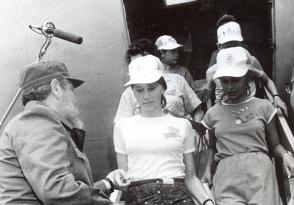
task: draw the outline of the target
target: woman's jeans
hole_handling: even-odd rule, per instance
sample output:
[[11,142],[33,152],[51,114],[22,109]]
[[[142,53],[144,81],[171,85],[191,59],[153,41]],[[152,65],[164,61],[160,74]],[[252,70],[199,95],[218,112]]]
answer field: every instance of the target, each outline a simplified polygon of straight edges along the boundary
[[195,205],[192,199],[189,195],[184,180],[185,179],[178,178],[174,179],[165,180],[159,179],[151,179],[133,182],[123,194],[121,199],[126,202],[125,205],[147,205],[145,204],[154,205],[165,205],[169,204],[186,205]]

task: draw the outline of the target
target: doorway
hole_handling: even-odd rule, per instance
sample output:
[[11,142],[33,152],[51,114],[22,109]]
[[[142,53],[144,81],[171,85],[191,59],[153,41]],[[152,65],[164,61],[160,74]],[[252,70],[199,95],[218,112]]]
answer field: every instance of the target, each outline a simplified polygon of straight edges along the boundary
[[212,52],[216,49],[216,22],[218,18],[227,13],[235,16],[242,29],[242,34],[245,42],[251,54],[257,57],[266,73],[271,77],[272,76],[273,54],[271,10],[272,2],[268,0],[245,0],[241,1],[231,0],[199,0],[192,3],[179,5],[170,7],[166,7],[163,0],[142,0],[138,1],[130,0],[123,0],[125,8],[127,25],[131,41],[142,38],[148,38],[154,42],[160,35],[170,35],[176,38],[178,42],[184,45],[181,61],[180,63],[189,69],[194,79],[199,80],[205,78],[205,74],[209,63]]

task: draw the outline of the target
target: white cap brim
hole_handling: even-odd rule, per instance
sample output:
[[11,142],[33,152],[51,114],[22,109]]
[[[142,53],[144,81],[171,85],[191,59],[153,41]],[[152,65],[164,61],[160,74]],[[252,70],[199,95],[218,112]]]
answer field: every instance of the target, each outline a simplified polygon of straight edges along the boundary
[[231,41],[237,41],[242,42],[243,40],[243,38],[241,36],[237,35],[236,36],[230,35],[232,36],[227,36],[219,38],[218,41],[219,44],[223,44],[228,42]]
[[243,65],[245,66],[235,67],[231,67],[229,66],[217,68],[217,69],[213,77],[213,79],[216,79],[222,77],[241,77],[245,76],[249,69],[248,66]]
[[141,78],[131,79],[126,83],[125,82],[124,86],[128,86],[134,84],[148,84],[153,83],[159,80],[162,76],[162,75],[158,73],[159,74],[156,74],[152,76],[149,77],[149,78],[145,76]]
[[158,48],[158,50],[171,50],[181,47],[183,47],[183,45],[175,43],[173,43],[171,44],[163,45]]

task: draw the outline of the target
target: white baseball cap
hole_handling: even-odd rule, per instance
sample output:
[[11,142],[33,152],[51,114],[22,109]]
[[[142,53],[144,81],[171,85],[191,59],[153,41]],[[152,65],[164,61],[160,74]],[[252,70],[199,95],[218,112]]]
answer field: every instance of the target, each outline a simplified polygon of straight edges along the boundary
[[177,42],[172,36],[164,35],[162,36],[161,36],[156,40],[155,45],[156,45],[158,50],[171,50],[184,46],[182,45],[177,43]]
[[217,68],[213,78],[216,79],[220,77],[241,77],[245,75],[251,67],[250,60],[250,56],[249,52],[245,49],[241,47],[230,47],[232,48],[221,49],[217,55],[217,62],[216,64]]
[[223,44],[230,41],[243,41],[243,38],[241,33],[241,29],[239,24],[235,22],[229,22],[224,24],[217,29],[217,36],[218,42],[219,44]]
[[135,59],[129,64],[129,72],[130,80],[124,85],[126,86],[134,84],[146,84],[153,83],[159,80],[163,75],[163,65],[160,60],[160,59],[152,55],[145,55],[147,56],[142,56]]

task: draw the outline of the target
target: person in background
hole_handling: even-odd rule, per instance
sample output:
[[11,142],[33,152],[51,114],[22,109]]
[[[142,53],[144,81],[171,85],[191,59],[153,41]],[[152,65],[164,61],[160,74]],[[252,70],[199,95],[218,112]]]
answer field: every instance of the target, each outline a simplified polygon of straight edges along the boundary
[[117,159],[118,167],[126,171],[129,178],[133,178],[131,183],[122,196],[127,205],[162,204],[181,204],[194,205],[194,201],[204,205],[210,205],[214,204],[213,200],[209,197],[197,176],[196,178],[193,157],[193,152],[195,151],[194,132],[190,123],[186,119],[178,118],[164,112],[163,111],[166,101],[164,93],[167,89],[167,85],[161,71],[157,58],[147,54],[147,56],[139,57],[131,62],[129,66],[130,79],[124,86],[130,86],[140,107],[141,111],[138,115],[124,118],[115,123],[114,130],[114,144],[117,155]]
[[107,175],[105,179],[94,183],[92,176],[89,162],[86,156],[83,152],[84,141],[86,133],[84,130],[84,124],[80,117],[77,101],[74,92],[77,87],[84,83],[84,81],[70,77],[69,73],[65,64],[58,61],[42,61],[25,66],[20,81],[20,87],[22,90],[22,102],[25,107],[23,111],[13,118],[6,126],[0,138],[0,205],[19,204],[25,205],[38,204],[43,204],[66,205],[70,204],[97,205],[101,205],[112,204],[107,195],[116,187],[126,187],[129,183],[126,178],[126,173],[122,170],[116,170]]
[[194,81],[192,76],[188,69],[178,64],[179,58],[179,49],[183,47],[183,45],[177,43],[177,41],[171,36],[167,35],[163,35],[158,38],[155,43],[160,54],[160,58],[164,66],[164,72],[169,73],[178,74],[184,77],[192,89],[194,90]]
[[[289,95],[290,99],[290,103],[292,111],[294,111],[294,94],[293,90],[294,76],[294,69],[292,69],[292,73],[290,81],[285,84],[286,88],[286,93]],[[289,202],[287,203],[290,205],[294,205],[294,193],[291,193],[291,198]],[[294,124],[292,122],[292,129]]]
[[[248,85],[250,77],[249,70],[252,66],[248,60],[249,57],[245,49],[241,47],[233,47],[220,50],[217,56],[217,64],[218,68],[214,75],[214,79],[220,79],[221,85],[227,98],[214,106],[207,111],[202,122],[205,127],[210,130],[211,137],[213,138],[207,165],[202,181],[212,182],[216,201],[216,204],[221,205],[235,204],[278,205],[280,202],[277,183],[273,164],[268,155],[269,151],[277,158],[282,159],[284,168],[288,176],[293,176],[294,172],[294,160],[292,155],[280,144],[277,130],[276,119],[276,113],[277,111],[267,99],[260,99],[250,95],[250,90]],[[211,165],[214,160],[218,163],[217,168],[212,181]]]
[[151,40],[146,38],[141,38],[143,39],[138,39],[131,42],[130,46],[129,46],[125,55],[125,59],[128,64],[133,60],[138,57],[143,56],[150,54],[151,55],[158,56],[159,54],[156,46]]
[[291,108],[294,112],[294,94],[293,90],[294,76],[294,68],[292,71],[291,79],[290,82],[288,82],[285,84],[286,88],[287,95],[288,93],[290,97],[290,102]]
[[[247,48],[243,42],[240,25],[236,21],[235,17],[231,15],[223,15],[217,22],[217,34],[218,44],[217,42],[218,49],[213,52],[210,62],[209,67],[206,73],[207,87],[208,95],[208,99],[207,108],[211,107],[215,103],[220,103],[220,97],[223,93],[219,80],[213,80],[213,76],[217,69],[216,62],[216,57],[219,51],[222,49],[233,47],[240,47]],[[267,90],[271,93],[273,97],[273,101],[275,106],[281,108],[283,112],[287,115],[288,113],[286,104],[282,101],[280,97],[276,87],[274,83],[263,70],[258,60],[247,51],[250,56],[249,60],[251,65],[251,70],[254,77],[249,85],[251,90],[251,96],[264,97],[263,87],[267,88]]]

